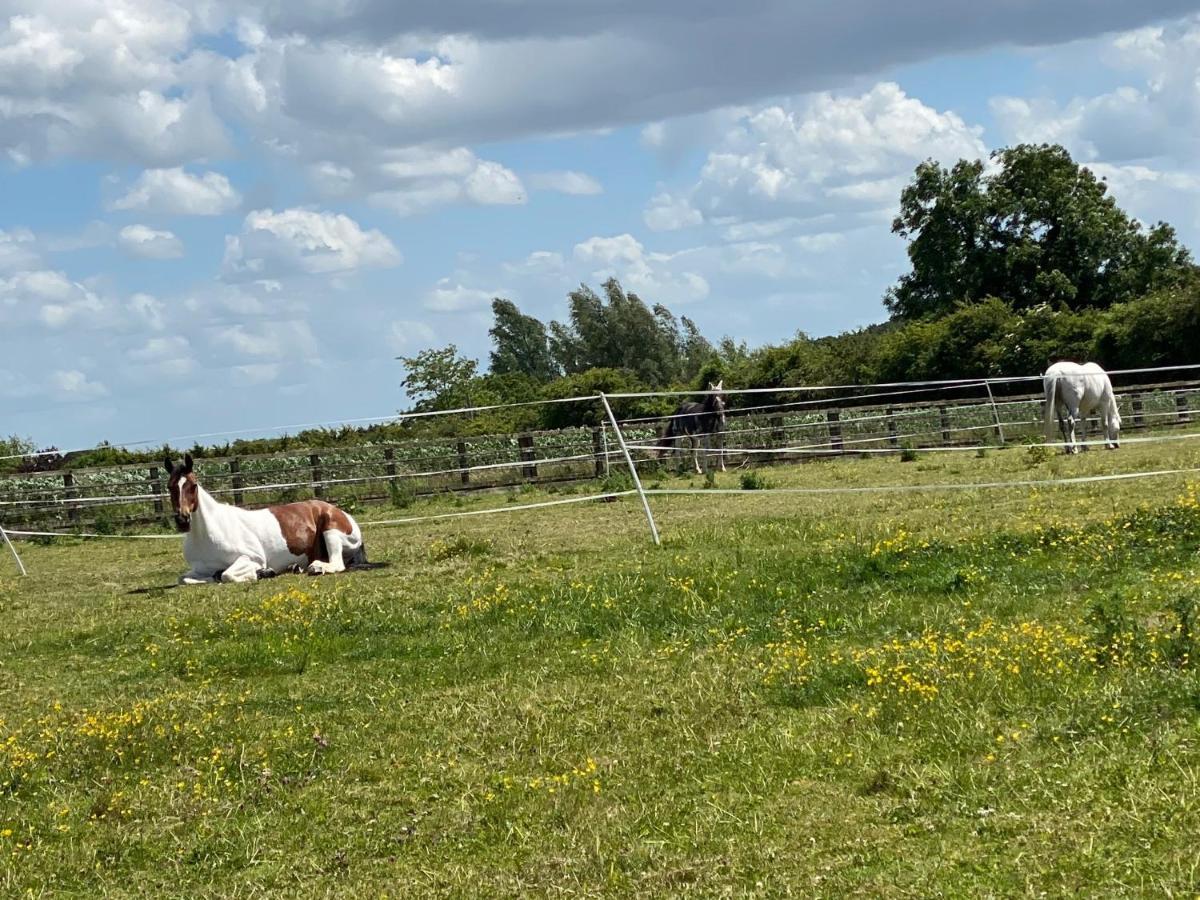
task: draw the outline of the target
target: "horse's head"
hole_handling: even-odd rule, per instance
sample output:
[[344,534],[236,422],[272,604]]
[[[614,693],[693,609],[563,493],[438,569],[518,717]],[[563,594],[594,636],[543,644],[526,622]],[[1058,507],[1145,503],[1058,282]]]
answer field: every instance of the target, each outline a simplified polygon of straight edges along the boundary
[[720,429],[724,431],[725,425],[725,419],[726,403],[723,391],[723,379],[714,384],[709,382],[709,391],[715,392],[708,395],[709,401],[711,405],[711,409],[717,413]]
[[198,484],[193,469],[193,458],[189,452],[182,463],[174,463],[169,455],[165,458],[165,467],[170,474],[168,486],[176,527],[181,532],[189,532],[191,523],[191,516],[198,506],[199,500]]

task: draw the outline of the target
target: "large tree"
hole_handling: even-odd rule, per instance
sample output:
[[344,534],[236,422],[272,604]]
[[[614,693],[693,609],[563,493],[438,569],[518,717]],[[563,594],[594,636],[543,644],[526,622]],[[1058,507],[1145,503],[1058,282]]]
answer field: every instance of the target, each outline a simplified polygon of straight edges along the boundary
[[961,160],[948,170],[931,160],[918,165],[912,182],[904,188],[892,231],[909,240],[908,255],[913,268],[885,295],[885,304],[897,319],[949,314],[957,304],[996,296],[1018,310],[1048,303],[1073,309],[1103,307],[1182,282],[1194,271],[1188,251],[1179,245],[1170,226],[1161,222],[1147,229],[1119,208],[1102,180],[1074,162],[1063,147],[1055,145],[1022,145],[993,152],[990,174],[980,161]]
[[423,350],[414,357],[397,357],[406,368],[406,375],[401,383],[409,397],[415,401],[415,409],[422,411],[457,408],[472,405],[471,387],[477,373],[477,362],[459,355],[456,345],[451,344],[444,348]]
[[545,325],[537,318],[522,313],[512,301],[496,297],[492,304],[494,323],[489,332],[494,344],[490,357],[490,371],[495,375],[516,374],[527,375],[539,381],[550,381],[560,373],[551,354]]

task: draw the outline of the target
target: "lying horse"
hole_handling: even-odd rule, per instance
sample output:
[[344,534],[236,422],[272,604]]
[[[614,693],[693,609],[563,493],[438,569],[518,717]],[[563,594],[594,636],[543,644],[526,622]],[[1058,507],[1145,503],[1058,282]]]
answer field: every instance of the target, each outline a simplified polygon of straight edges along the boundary
[[366,566],[365,548],[359,526],[348,514],[329,503],[319,500],[300,501],[259,510],[246,510],[217,501],[197,483],[191,454],[186,455],[182,464],[174,464],[169,456],[164,460],[170,474],[169,491],[177,529],[185,534],[184,555],[191,569],[179,579],[181,584],[197,584],[215,581],[230,582],[250,582],[286,571],[306,571],[311,575],[343,572],[349,566]]
[[1109,376],[1095,363],[1078,364],[1073,362],[1058,362],[1049,367],[1044,376],[1045,409],[1044,424],[1047,439],[1053,439],[1053,420],[1057,419],[1068,453],[1079,453],[1075,427],[1079,426],[1079,440],[1086,441],[1087,417],[1098,412],[1104,429],[1107,449],[1118,449],[1121,420],[1117,402]]
[[707,454],[711,449],[712,437],[717,436],[720,447],[718,458],[721,471],[726,471],[722,436],[725,430],[725,405],[722,380],[715,385],[709,384],[709,392],[702,402],[687,401],[679,405],[668,421],[660,436],[659,460],[670,453],[678,452],[678,441],[686,436],[691,445],[694,466],[697,474],[703,474],[698,457],[698,447],[702,438],[705,444],[705,469],[707,469]]

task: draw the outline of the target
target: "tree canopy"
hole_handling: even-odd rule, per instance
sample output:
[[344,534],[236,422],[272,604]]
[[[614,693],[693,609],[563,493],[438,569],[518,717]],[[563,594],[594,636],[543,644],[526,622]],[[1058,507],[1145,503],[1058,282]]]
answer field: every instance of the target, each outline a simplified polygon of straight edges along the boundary
[[995,297],[1020,310],[1046,303],[1069,309],[1102,308],[1184,282],[1194,271],[1189,252],[1179,244],[1172,226],[1160,222],[1147,229],[1123,212],[1108,193],[1106,184],[1088,169],[1077,165],[1062,146],[1024,144],[994,152],[990,173],[979,160],[961,160],[948,170],[932,159],[920,164],[901,195],[900,211],[891,230],[909,240],[908,253],[912,268],[886,294],[884,303],[896,319],[910,319],[946,315],[958,305]]
[[474,360],[460,356],[455,345],[451,344],[444,348],[423,350],[414,357],[397,357],[405,367],[406,375],[401,383],[409,397],[413,399],[417,410],[437,410],[471,405],[470,383],[476,376],[478,363]]
[[493,302],[494,326],[489,330],[494,346],[491,356],[491,371],[496,374],[518,372],[547,381],[561,372],[569,376],[597,369],[629,371],[648,386],[663,386],[695,377],[716,352],[689,317],[678,318],[662,303],[650,307],[635,293],[625,291],[617,279],[610,279],[603,284],[603,296],[584,284],[569,294],[567,322],[551,322],[548,329],[536,318],[523,314],[511,301],[498,299]]

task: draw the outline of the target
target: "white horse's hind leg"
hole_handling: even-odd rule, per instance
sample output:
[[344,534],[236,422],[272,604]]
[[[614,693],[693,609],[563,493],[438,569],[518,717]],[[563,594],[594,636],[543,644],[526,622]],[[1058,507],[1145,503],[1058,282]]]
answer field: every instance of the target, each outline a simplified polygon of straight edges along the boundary
[[1080,422],[1079,417],[1078,409],[1067,408],[1064,429],[1064,436],[1067,446],[1067,452],[1073,454],[1079,453],[1080,449],[1077,443],[1076,429]]
[[238,583],[253,582],[258,580],[258,572],[261,566],[245,556],[241,556],[221,573],[220,578],[223,583]]
[[343,548],[348,542],[349,536],[337,529],[330,529],[322,533],[329,556],[328,562],[318,560],[311,562],[307,569],[308,575],[336,574],[345,571]]
[[184,585],[196,585],[201,584],[212,583],[216,580],[212,575],[206,576],[193,570],[181,576],[179,580],[179,584]]

